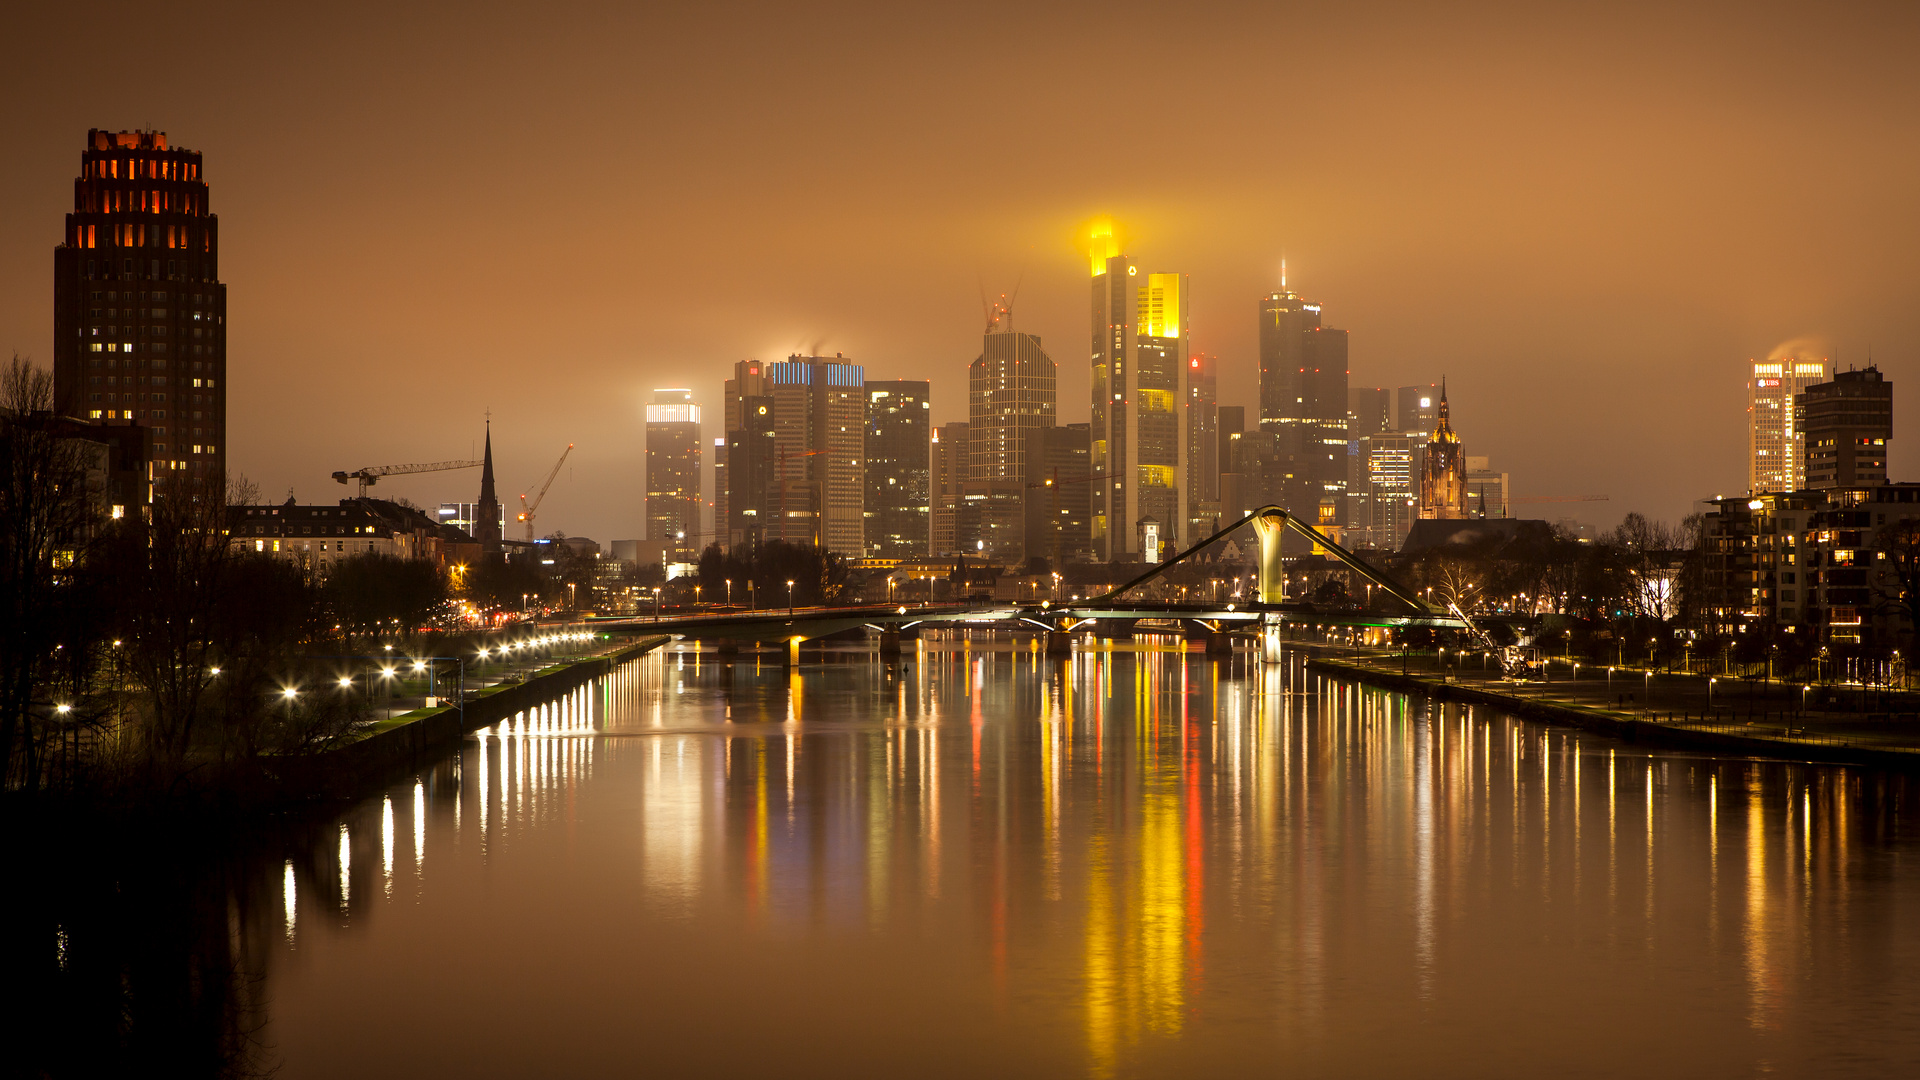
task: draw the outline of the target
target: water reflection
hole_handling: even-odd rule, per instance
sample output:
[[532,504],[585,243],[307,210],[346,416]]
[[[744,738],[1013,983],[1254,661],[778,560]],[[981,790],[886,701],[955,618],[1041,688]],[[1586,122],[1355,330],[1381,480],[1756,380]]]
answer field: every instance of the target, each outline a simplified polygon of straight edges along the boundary
[[[1663,755],[1468,707],[1439,706],[1269,667],[1205,660],[1172,640],[1090,650],[1061,663],[1020,644],[929,638],[895,668],[853,651],[802,668],[684,652],[653,657],[475,735],[458,754],[340,817],[225,857],[226,879],[256,885],[194,892],[232,932],[204,947],[230,973],[216,1048],[240,1045],[287,1075],[596,1072],[622,1068],[637,1032],[655,1068],[677,1074],[745,1071],[1187,1075],[1292,1067],[1311,1073],[1529,1074],[1539,1071],[1806,1071],[1878,1074],[1920,1061],[1912,954],[1920,943],[1902,778],[1828,768]],[[68,912],[115,902],[65,894],[35,923],[43,981],[68,987],[68,955],[134,963],[129,942],[89,932]],[[741,1029],[741,1002],[779,1002]],[[501,994],[515,1000],[515,1024],[493,1022]]]

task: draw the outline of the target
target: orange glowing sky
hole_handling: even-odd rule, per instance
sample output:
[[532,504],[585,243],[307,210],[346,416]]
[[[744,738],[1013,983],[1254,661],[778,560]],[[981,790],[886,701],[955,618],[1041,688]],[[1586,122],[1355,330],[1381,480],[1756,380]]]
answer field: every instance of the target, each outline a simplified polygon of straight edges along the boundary
[[[1897,384],[1893,479],[1917,480],[1912,359],[1920,344],[1920,97],[1915,9],[1890,6],[1478,6],[1439,12],[1424,5],[692,5],[693,11],[625,5],[177,5],[90,3],[9,16],[4,82],[11,150],[0,183],[0,346],[50,361],[52,261],[87,128],[153,127],[205,155],[230,295],[230,465],[276,498],[337,499],[332,470],[466,456],[492,408],[502,496],[533,487],[569,441],[578,445],[541,513],[541,528],[608,540],[642,535],[642,406],[652,386],[691,385],[714,415],[732,361],[817,348],[864,363],[869,378],[932,378],[938,422],[965,418],[965,364],[977,354],[981,292],[1019,289],[1015,325],[1041,335],[1060,369],[1061,421],[1085,419],[1088,286],[1075,232],[1096,214],[1112,214],[1144,268],[1190,273],[1195,347],[1223,357],[1222,402],[1255,404],[1255,305],[1287,256],[1291,284],[1350,332],[1354,386],[1450,380],[1456,429],[1524,494],[1613,496],[1572,508],[1606,526],[1630,509],[1676,519],[1698,498],[1745,487],[1743,362],[1793,338],[1815,338],[1842,367],[1873,357]],[[386,481],[375,491],[428,504],[475,496],[475,472]]]

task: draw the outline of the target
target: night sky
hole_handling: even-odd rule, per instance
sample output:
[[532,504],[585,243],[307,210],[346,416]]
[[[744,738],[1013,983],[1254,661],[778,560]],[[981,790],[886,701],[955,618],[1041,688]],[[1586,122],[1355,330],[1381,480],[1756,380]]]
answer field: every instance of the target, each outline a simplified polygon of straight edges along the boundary
[[[1674,520],[1698,498],[1745,489],[1744,362],[1799,338],[1843,367],[1873,358],[1897,385],[1892,479],[1920,480],[1912,357],[1920,347],[1920,75],[1916,8],[1860,5],[1569,6],[1185,5],[497,5],[86,5],[0,16],[9,151],[0,191],[0,346],[50,364],[52,264],[87,128],[157,128],[205,156],[229,293],[230,465],[274,499],[337,500],[332,470],[467,456],[491,407],[503,500],[535,485],[568,442],[578,445],[540,515],[540,526],[603,541],[642,535],[643,404],[654,386],[693,385],[717,437],[721,384],[734,361],[819,349],[864,363],[869,378],[932,378],[937,422],[965,418],[965,366],[978,352],[982,293],[1018,290],[1015,327],[1041,334],[1060,371],[1061,422],[1086,419],[1089,286],[1078,236],[1095,215],[1113,215],[1144,269],[1190,273],[1195,347],[1222,357],[1221,401],[1255,409],[1255,305],[1288,260],[1290,283],[1350,333],[1353,386],[1450,380],[1456,429],[1525,495],[1610,494],[1611,503],[1515,508],[1609,525],[1631,509]],[[477,494],[475,471],[384,482],[375,493],[430,504]]]

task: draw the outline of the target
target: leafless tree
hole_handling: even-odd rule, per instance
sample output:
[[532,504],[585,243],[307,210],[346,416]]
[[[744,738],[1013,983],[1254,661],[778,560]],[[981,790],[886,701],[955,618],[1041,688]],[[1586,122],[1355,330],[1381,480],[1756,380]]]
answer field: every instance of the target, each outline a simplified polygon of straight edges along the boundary
[[15,354],[0,377],[0,572],[0,778],[11,784],[38,786],[42,735],[54,705],[38,693],[61,646],[56,610],[63,592],[71,587],[74,563],[85,540],[93,503],[89,496],[86,444],[60,435],[53,410],[53,380],[48,373]]

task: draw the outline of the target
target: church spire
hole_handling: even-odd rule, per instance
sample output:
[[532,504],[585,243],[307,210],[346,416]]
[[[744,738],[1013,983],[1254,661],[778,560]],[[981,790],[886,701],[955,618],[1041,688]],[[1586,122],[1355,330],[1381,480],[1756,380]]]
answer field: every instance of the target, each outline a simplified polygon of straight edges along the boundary
[[498,555],[502,549],[501,520],[500,506],[496,495],[492,453],[489,416],[487,426],[480,495],[475,510],[473,524],[473,536],[481,543],[483,555]]

